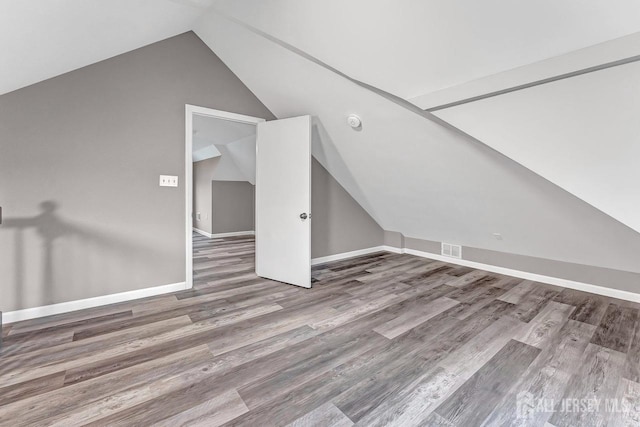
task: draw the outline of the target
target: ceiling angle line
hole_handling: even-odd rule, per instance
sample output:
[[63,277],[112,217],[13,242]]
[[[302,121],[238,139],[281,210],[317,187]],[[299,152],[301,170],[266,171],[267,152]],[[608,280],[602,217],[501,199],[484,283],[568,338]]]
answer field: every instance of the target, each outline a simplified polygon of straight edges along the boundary
[[458,134],[474,143],[478,144],[508,159],[514,161],[511,158],[467,133],[454,125],[400,97],[369,84],[356,79],[348,75],[300,49],[251,25],[244,22],[213,7],[211,10],[221,16],[237,24],[253,33],[262,37],[297,55],[306,59],[341,77],[346,79],[357,85],[386,99],[405,109],[448,129]]
[[475,96],[425,109],[424,111],[433,112],[494,97],[550,83],[557,81],[571,78],[586,74],[595,72],[640,61],[640,55],[629,57],[614,61],[569,72],[523,84]]

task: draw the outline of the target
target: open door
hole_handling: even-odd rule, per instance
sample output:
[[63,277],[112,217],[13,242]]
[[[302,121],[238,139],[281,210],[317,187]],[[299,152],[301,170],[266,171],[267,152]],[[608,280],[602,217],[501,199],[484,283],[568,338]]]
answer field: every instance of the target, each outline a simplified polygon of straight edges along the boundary
[[311,122],[310,115],[292,118],[259,123],[257,127],[256,146],[257,153],[256,170],[256,274],[262,277],[308,288],[311,287]]

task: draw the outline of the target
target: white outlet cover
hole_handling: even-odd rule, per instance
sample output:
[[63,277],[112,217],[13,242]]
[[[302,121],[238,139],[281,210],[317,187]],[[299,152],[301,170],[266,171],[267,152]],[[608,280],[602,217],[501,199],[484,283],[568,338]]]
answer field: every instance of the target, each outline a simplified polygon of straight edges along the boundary
[[162,187],[178,187],[178,176],[160,175],[159,181],[159,185]]

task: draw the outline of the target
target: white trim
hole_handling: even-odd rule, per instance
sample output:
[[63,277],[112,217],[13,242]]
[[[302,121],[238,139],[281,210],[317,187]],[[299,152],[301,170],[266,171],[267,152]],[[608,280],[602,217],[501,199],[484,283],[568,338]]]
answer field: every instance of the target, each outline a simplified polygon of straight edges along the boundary
[[231,232],[225,233],[218,233],[212,234],[194,227],[193,231],[206,237],[211,238],[233,237],[236,236],[250,236],[255,235],[255,231],[252,230],[248,231]]
[[3,322],[7,324],[20,321],[60,314],[117,303],[179,291],[186,289],[185,282],[177,283],[142,289],[107,295],[43,306],[3,313]]
[[187,104],[186,105],[187,110],[194,114],[207,117],[212,117],[225,120],[244,123],[253,124],[257,125],[257,124],[265,121],[265,119],[251,116],[234,113],[230,112],[203,107]]
[[205,237],[212,238],[213,236],[212,234],[202,230],[198,229],[194,227],[193,226],[192,230],[197,233]]
[[[385,245],[316,258],[312,259],[312,265],[341,260],[383,251],[400,254],[407,254],[506,275],[582,291],[635,302],[640,302],[640,294],[636,293],[553,277],[466,260],[447,257],[432,253],[405,248],[399,248]],[[164,294],[189,289],[184,282],[171,284],[73,301],[3,313],[3,322],[7,324],[19,321],[54,315],[111,304]],[[201,231],[194,228],[197,233]]]
[[403,254],[404,252],[405,254],[404,249],[386,245],[382,246],[383,250],[394,253],[399,254]]
[[238,232],[218,233],[211,234],[211,237],[214,238],[230,237],[239,236],[255,236],[255,231],[240,231]]
[[627,291],[609,288],[601,286],[554,277],[523,271],[476,262],[462,259],[458,259],[413,249],[384,246],[384,250],[395,253],[403,253],[468,267],[534,281],[550,284],[567,288],[620,299],[635,302],[640,302],[640,294]]
[[184,179],[185,185],[185,235],[186,240],[185,247],[186,252],[185,279],[185,287],[190,290],[193,286],[193,242],[191,230],[193,226],[193,164],[192,160],[193,156],[192,152],[193,140],[193,112],[194,107],[187,104],[185,107],[185,175]]
[[310,261],[312,266],[329,262],[341,260],[355,257],[369,254],[377,252],[382,252],[387,251],[387,246],[375,246],[377,247],[372,247],[353,251],[336,254],[322,257],[314,258]]
[[185,288],[190,290],[193,286],[193,256],[192,239],[193,219],[193,202],[192,198],[193,194],[193,160],[192,156],[193,138],[193,114],[197,115],[256,125],[265,121],[265,119],[249,116],[203,107],[187,104],[185,104],[185,175],[184,179],[185,185],[185,219],[186,249],[186,277]]

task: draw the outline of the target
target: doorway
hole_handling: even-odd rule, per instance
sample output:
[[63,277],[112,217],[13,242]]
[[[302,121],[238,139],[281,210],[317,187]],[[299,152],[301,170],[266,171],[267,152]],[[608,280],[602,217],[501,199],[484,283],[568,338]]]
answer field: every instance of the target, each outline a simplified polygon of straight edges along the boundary
[[[253,197],[256,169],[256,156],[255,141],[257,124],[265,121],[264,119],[202,107],[185,105],[185,141],[186,241],[186,278],[187,288],[193,288],[193,231],[210,238],[253,233],[254,210]],[[210,184],[196,190],[204,199],[203,203],[198,203],[198,196],[194,197],[194,162],[208,162],[212,165]],[[212,198],[217,194],[222,201],[207,203],[207,194]],[[239,228],[250,228],[245,231]]]

